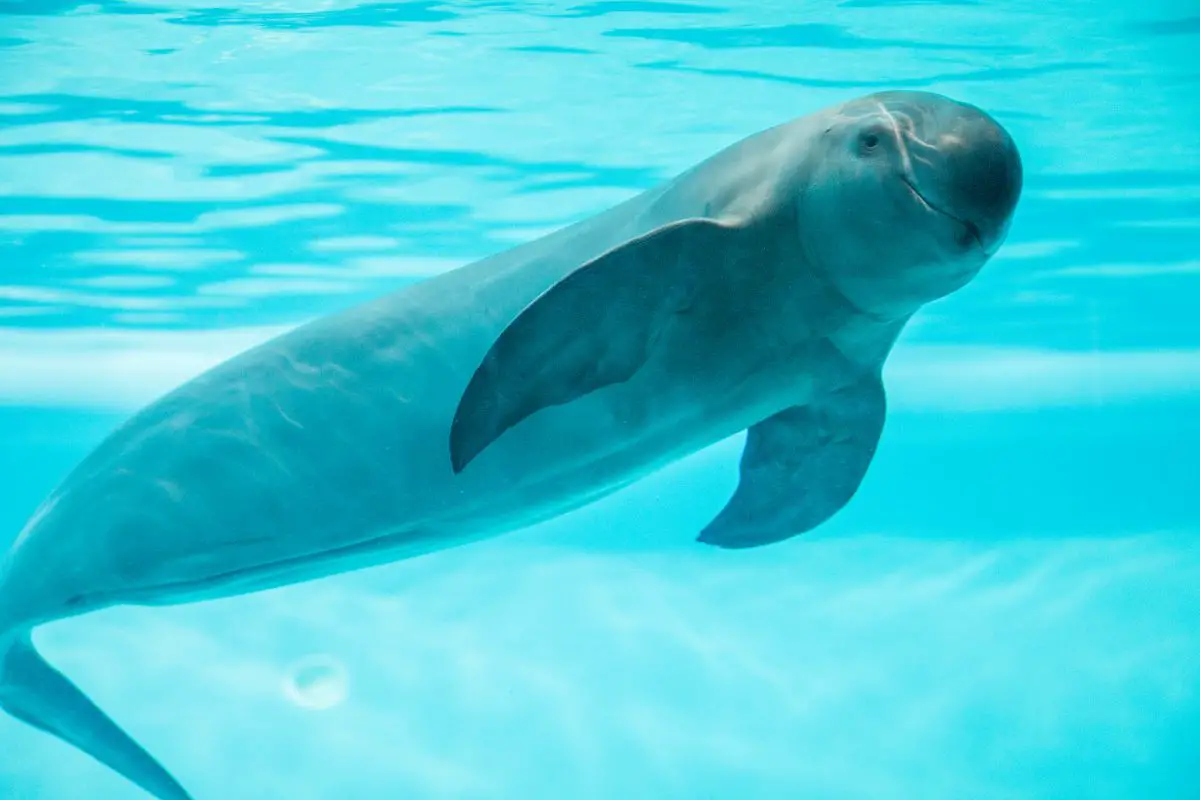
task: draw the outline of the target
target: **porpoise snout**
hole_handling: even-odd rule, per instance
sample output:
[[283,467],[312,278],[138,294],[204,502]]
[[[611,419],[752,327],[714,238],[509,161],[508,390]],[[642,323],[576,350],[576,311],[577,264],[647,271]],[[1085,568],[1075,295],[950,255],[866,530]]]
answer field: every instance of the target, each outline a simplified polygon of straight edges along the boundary
[[1020,195],[1023,181],[1022,165],[1017,148],[1008,133],[988,115],[970,107],[962,107],[956,123],[937,140],[945,178],[938,183],[944,206],[953,215],[974,226],[976,235],[986,252],[992,253],[1003,240]]
[[989,254],[995,251],[1005,237],[1022,189],[1023,173],[1019,152],[1010,135],[996,120],[978,108],[937,95],[922,93],[893,93],[884,105],[897,124],[908,158],[909,179],[914,188],[930,206],[963,222],[969,232],[968,241],[975,240]]

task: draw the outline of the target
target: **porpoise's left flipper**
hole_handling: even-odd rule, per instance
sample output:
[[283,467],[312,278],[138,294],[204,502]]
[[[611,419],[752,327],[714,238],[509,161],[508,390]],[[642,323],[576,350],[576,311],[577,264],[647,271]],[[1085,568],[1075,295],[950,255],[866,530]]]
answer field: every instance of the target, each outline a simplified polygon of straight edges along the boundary
[[712,219],[694,218],[668,224],[631,240],[582,265],[527,306],[493,343],[462,395],[450,431],[451,464],[456,474],[513,425],[545,407],[568,403],[601,388],[629,380],[645,362],[658,336],[674,315],[686,312],[698,296],[720,291],[739,250],[750,245],[738,234],[745,229]]
[[882,431],[886,409],[886,395],[879,377],[871,377],[840,391],[818,398],[814,403],[788,408],[749,428],[740,466],[740,482],[731,500],[698,537],[698,541],[723,548],[748,548],[774,543],[807,532],[829,519],[851,499],[863,480],[876,449]]

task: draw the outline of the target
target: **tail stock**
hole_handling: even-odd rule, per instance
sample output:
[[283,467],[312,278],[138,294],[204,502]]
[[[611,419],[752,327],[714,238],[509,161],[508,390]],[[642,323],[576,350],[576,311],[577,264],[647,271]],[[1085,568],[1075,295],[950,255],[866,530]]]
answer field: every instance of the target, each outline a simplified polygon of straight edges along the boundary
[[0,706],[11,715],[74,746],[123,776],[159,800],[191,800],[190,796],[164,768],[63,675],[41,657],[33,645],[28,631],[0,634]]

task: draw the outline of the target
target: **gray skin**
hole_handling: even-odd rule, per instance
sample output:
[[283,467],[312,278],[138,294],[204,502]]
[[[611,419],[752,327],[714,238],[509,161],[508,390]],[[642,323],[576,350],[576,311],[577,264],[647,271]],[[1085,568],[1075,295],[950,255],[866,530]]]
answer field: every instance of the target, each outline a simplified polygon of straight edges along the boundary
[[119,604],[172,604],[256,591],[439,550],[545,520],[603,497],[678,458],[748,428],[739,488],[699,539],[720,547],[754,547],[801,533],[828,519],[855,494],[874,452],[884,420],[883,362],[904,325],[919,306],[967,284],[1003,241],[1022,186],[1021,162],[1010,136],[984,112],[931,93],[887,92],[854,100],[748,137],[675,178],[591,219],[351,310],[307,324],[218,366],[142,410],[97,447],[44,502],[21,532],[0,570],[0,707],[91,754],[161,800],[189,798],[169,773],[33,650],[29,630],[39,624]]

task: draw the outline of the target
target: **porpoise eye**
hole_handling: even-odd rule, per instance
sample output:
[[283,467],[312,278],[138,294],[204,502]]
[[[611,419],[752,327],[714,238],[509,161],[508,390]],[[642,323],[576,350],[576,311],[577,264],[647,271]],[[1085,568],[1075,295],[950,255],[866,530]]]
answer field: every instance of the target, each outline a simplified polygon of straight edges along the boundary
[[868,130],[861,133],[859,137],[859,149],[862,154],[872,154],[878,150],[882,140],[878,132],[874,130]]

